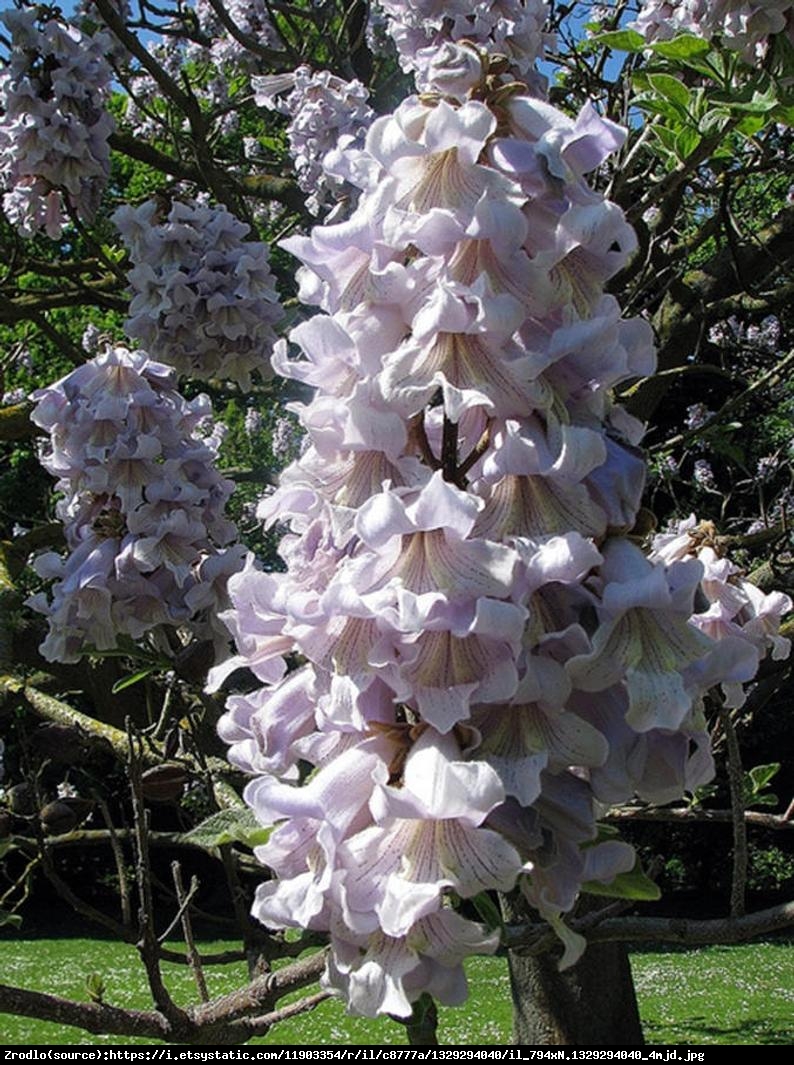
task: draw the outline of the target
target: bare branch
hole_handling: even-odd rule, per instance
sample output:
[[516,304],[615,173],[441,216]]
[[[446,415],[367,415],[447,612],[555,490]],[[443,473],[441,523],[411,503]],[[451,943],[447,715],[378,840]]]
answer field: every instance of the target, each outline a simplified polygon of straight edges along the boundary
[[[199,169],[183,159],[178,159],[124,131],[117,131],[108,139],[111,148],[176,178],[200,185],[204,178]],[[247,175],[238,179],[228,172],[225,176],[225,182],[239,194],[266,200],[275,200],[296,211],[303,211],[305,204],[305,196],[298,188],[295,182],[289,178],[266,174]]]
[[[89,734],[107,742],[122,761],[126,758],[128,740],[126,732],[97,720],[73,708],[67,704],[29,685],[24,687],[24,696],[33,709],[43,717],[56,722],[81,728]],[[151,755],[152,764],[156,764],[155,757]],[[143,757],[148,758],[145,751]]]
[[[661,370],[685,364],[695,349],[697,339],[706,323],[716,320],[707,309],[743,290],[743,286],[737,274],[731,250],[723,248],[700,268],[690,271],[671,285],[654,315],[653,322],[659,343],[659,366]],[[757,287],[767,289],[769,281],[794,262],[794,208],[785,208],[770,224],[741,245],[742,277],[753,277]],[[646,380],[632,397],[629,406],[631,413],[647,421],[670,387],[671,378],[658,375]]]
[[291,992],[310,985],[318,979],[325,967],[325,953],[321,951],[253,980],[249,985],[205,1004],[196,1007],[190,1012],[195,1024],[209,1026],[231,1021],[273,1008],[278,1000]]
[[189,910],[190,901],[198,889],[198,882],[196,878],[192,878],[189,892],[185,892],[179,861],[174,861],[171,866],[178,903],[189,966],[193,974],[201,1001],[206,1002],[210,999],[199,953],[195,945],[190,919]]
[[231,1028],[245,1033],[245,1038],[249,1039],[266,1034],[274,1025],[282,1021],[310,1011],[333,995],[327,991],[321,991],[259,1017],[243,1018],[232,1023]]
[[[716,810],[695,808],[665,808],[624,807],[611,810],[603,820],[610,822],[632,821],[674,823],[705,824],[711,823],[728,824],[733,822],[733,811],[725,809]],[[775,830],[794,829],[794,820],[783,815],[764,813],[759,811],[745,810],[743,820],[749,825]]]
[[727,771],[731,801],[733,840],[731,892],[731,916],[738,918],[744,914],[748,864],[747,829],[745,820],[744,777],[740,750],[734,722],[729,709],[723,705],[719,707],[719,720],[726,738],[727,748]]
[[152,880],[147,836],[148,830],[148,820],[143,799],[141,779],[141,740],[132,733],[132,724],[128,722],[129,775],[133,805],[136,858],[135,867],[139,901],[139,919],[140,938],[136,945],[145,969],[153,1001],[160,1012],[172,1023],[181,1026],[186,1015],[173,1001],[163,979],[160,967],[160,954],[154,926],[154,910],[152,894]]
[[[63,287],[49,291],[29,291],[13,299],[5,300],[0,307],[0,323],[9,324],[29,320],[39,321],[36,316],[44,311],[80,305],[99,306],[110,310],[125,311],[127,307],[127,300],[117,295],[118,280],[110,274],[100,278],[83,281],[79,286]],[[80,358],[81,363],[86,359]]]
[[32,406],[25,401],[14,405],[0,408],[0,440],[9,442],[30,439],[41,433],[40,429],[31,422],[30,417]]
[[[184,1011],[170,1018],[155,1010],[145,1011],[119,1008],[103,1003],[80,1003],[59,996],[0,984],[0,1013],[8,1013],[74,1027],[97,1034],[143,1036],[163,1041],[215,1045],[240,1043],[265,1032],[278,1021],[312,1009],[328,996],[328,992],[319,992],[279,1010],[272,1009],[280,998],[315,981],[322,971],[325,962],[324,953],[307,958],[251,983],[248,987]],[[249,1020],[246,1015],[261,1014]]]
[[119,894],[123,926],[130,928],[132,923],[129,883],[122,848],[107,803],[98,793],[96,799],[107,829],[107,833],[116,868],[119,886]]
[[170,99],[187,115],[191,114],[196,106],[195,99],[186,93],[181,88],[149,53],[135,34],[126,27],[124,20],[109,0],[95,0],[96,7],[103,20],[108,26],[116,37],[150,75],[166,97]]
[[[618,917],[605,919],[595,927],[587,930],[588,942],[606,942],[611,941],[679,943],[685,945],[727,945],[745,942],[756,937],[785,929],[794,925],[794,900],[783,904],[742,916],[700,920],[677,918]],[[545,933],[545,929],[538,925],[520,926],[508,926],[505,932],[505,945],[509,948],[531,945],[540,932]],[[571,928],[578,930],[577,921],[572,921]]]
[[[248,51],[267,61],[277,73],[280,66],[283,70],[293,70],[299,57],[290,49],[289,53],[277,51],[261,44],[255,37],[242,31],[230,15],[223,3],[218,0],[209,0],[210,5],[220,22],[230,35]],[[301,11],[301,15],[306,14]]]
[[143,1011],[119,1008],[102,1003],[75,1002],[60,996],[0,984],[0,1012],[52,1022],[57,1024],[75,1027],[91,1033],[140,1036],[156,1039],[168,1039],[168,1023],[157,1011]]

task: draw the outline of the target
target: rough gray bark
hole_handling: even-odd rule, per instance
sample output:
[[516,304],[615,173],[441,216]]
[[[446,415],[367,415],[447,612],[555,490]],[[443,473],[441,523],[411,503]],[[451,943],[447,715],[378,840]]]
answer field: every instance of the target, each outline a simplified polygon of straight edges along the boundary
[[[577,965],[560,973],[556,952],[533,955],[519,948],[508,952],[513,1008],[513,1042],[518,1045],[642,1046],[644,1041],[627,949],[623,943],[610,941],[590,945]],[[523,897],[516,891],[509,896],[501,896],[503,915],[507,921],[522,921],[531,917],[531,911]]]
[[578,964],[565,972],[558,972],[556,959],[547,953],[537,957],[510,951],[509,962],[513,1004],[513,1040],[518,1045],[581,1045],[642,1046],[644,1041],[627,951],[620,942],[590,945]]

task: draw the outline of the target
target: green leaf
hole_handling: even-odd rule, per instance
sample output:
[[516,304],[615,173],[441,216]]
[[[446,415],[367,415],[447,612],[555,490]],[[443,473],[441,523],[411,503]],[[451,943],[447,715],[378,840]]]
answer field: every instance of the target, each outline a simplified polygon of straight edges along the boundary
[[272,831],[272,827],[262,827],[249,807],[233,809],[224,809],[212,815],[181,837],[184,842],[190,843],[206,848],[216,847],[235,842],[239,842],[251,847],[263,844],[267,841]]
[[733,112],[742,112],[754,115],[766,115],[775,110],[781,105],[774,82],[763,91],[757,88],[751,92],[748,86],[742,93],[716,92],[710,94],[710,100]]
[[620,874],[609,883],[605,883],[598,881],[590,881],[582,884],[582,891],[595,895],[644,901],[655,901],[661,897],[661,892],[658,886],[648,878],[637,861],[631,871]]
[[105,983],[101,975],[97,973],[91,973],[85,977],[85,984],[88,995],[91,1000],[98,1003],[102,1003],[106,987]]
[[[676,128],[680,127],[682,120],[684,116],[678,106],[663,98],[655,96],[646,95],[636,98],[633,102],[645,112],[659,115],[667,119],[670,124]],[[656,126],[653,131],[656,132]]]
[[654,91],[684,111],[688,109],[690,102],[690,92],[677,77],[666,74],[648,74],[648,80]]
[[628,29],[623,29],[604,33],[592,38],[591,43],[597,45],[606,47],[616,50],[624,51],[633,53],[643,51],[647,46],[645,39],[641,34],[634,30]]
[[595,846],[604,841],[619,838],[620,834],[620,830],[617,826],[603,822],[597,822],[597,836],[592,842],[584,844],[585,847],[590,846]]
[[653,126],[653,134],[669,152],[675,154],[676,138],[676,134],[674,130],[660,126]]
[[775,122],[788,126],[794,125],[794,105],[785,104],[780,106],[771,117]]
[[749,772],[750,777],[754,790],[759,791],[766,787],[776,775],[779,771],[781,767],[781,763],[771,763],[753,767]]
[[722,133],[730,121],[730,116],[723,111],[711,109],[701,117],[698,128],[700,132],[703,136],[709,136]]
[[680,129],[676,137],[675,148],[676,153],[681,161],[684,163],[700,144],[702,139],[700,133],[690,127]]
[[148,677],[155,671],[154,667],[146,667],[126,677],[122,678],[114,683],[111,690],[112,694],[116,694]]
[[498,907],[487,892],[482,892],[472,898],[472,901],[477,912],[483,922],[491,930],[499,929],[503,928],[503,922],[501,913]]
[[686,60],[706,55],[710,50],[710,44],[701,38],[689,35],[680,35],[672,40],[655,43],[649,46],[654,53],[664,58],[672,60]]
[[9,926],[19,927],[22,922],[21,915],[9,913],[1,909],[0,910],[0,927]]

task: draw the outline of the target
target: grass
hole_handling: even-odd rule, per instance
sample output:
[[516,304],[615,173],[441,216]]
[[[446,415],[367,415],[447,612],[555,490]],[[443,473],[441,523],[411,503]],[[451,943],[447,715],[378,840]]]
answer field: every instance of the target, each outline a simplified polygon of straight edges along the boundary
[[[794,1040],[794,945],[776,942],[734,947],[715,947],[689,951],[644,951],[632,955],[632,964],[647,1041],[653,1045],[773,1044],[790,1045]],[[106,940],[5,937],[0,941],[0,978],[4,982],[87,1000],[86,980],[97,974],[105,984],[104,1000],[119,1006],[146,1008],[149,1004],[143,973],[132,948]],[[447,1045],[496,1045],[510,1042],[509,982],[504,959],[484,958],[474,960],[469,967],[471,998],[462,1008],[441,1010],[440,1041]],[[268,1038],[251,1041],[253,1045],[350,1044],[405,1045],[404,1029],[390,1020],[373,1021],[348,1017],[337,1000],[328,1000],[311,1013],[281,1023]],[[131,1045],[150,1041],[86,1034],[74,1029],[18,1017],[0,1016],[0,1045]],[[187,967],[166,964],[163,972],[176,1000],[184,1004],[195,1001],[195,990]],[[245,979],[242,965],[207,968],[210,995],[220,994],[236,987]],[[229,944],[202,943],[205,951],[222,950]]]
[[719,946],[685,952],[645,953],[632,955],[632,966],[646,1038],[650,1044],[678,1044],[701,1045],[721,1044],[790,1045],[794,1042],[794,944],[777,941],[731,947]]

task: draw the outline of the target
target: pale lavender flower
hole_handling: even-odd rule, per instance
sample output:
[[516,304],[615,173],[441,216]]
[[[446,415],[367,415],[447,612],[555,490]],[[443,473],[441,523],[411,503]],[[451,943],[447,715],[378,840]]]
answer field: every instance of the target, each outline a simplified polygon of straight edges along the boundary
[[121,207],[113,217],[132,258],[133,267],[128,275],[133,295],[126,327],[129,335],[141,339],[153,356],[175,366],[178,373],[204,380],[216,377],[235,381],[242,387],[248,387],[253,370],[266,378],[270,376],[268,357],[276,340],[274,326],[283,315],[269,263],[269,248],[261,242],[247,240],[249,227],[234,217],[226,208],[199,201],[192,203],[175,202],[165,217],[153,200],[137,208]]
[[698,402],[688,407],[686,411],[685,424],[688,429],[693,430],[701,428],[715,414],[704,403]]
[[770,455],[761,457],[758,461],[756,471],[756,475],[759,480],[765,480],[771,477],[779,469],[780,461],[778,455]]
[[5,11],[2,19],[11,36],[11,58],[0,76],[0,187],[4,191],[3,206],[10,221],[27,237],[43,229],[53,240],[61,236],[71,210],[83,221],[92,221],[110,172],[108,139],[115,125],[106,108],[112,71],[105,58],[111,38],[101,31],[88,38],[76,28],[52,19],[39,18],[35,9]]
[[255,408],[247,408],[244,420],[244,429],[247,436],[251,437],[259,433],[262,430],[263,420],[261,412]]
[[716,490],[716,484],[713,471],[709,462],[705,459],[700,458],[695,460],[693,468],[693,476],[695,483],[705,490],[710,491]]
[[299,187],[308,194],[307,208],[315,215],[330,201],[351,194],[356,181],[356,158],[362,148],[366,132],[375,116],[368,104],[368,91],[358,80],[346,81],[326,71],[313,72],[308,66],[300,66],[293,73],[257,76],[251,79],[257,105],[291,116],[287,132],[289,151],[294,163]]
[[785,32],[792,33],[790,13],[793,6],[791,0],[644,0],[638,17],[633,26],[650,41],[665,40],[683,32],[707,39],[717,37],[728,47],[741,53],[746,62],[755,63],[766,56],[771,37]]
[[711,523],[701,523],[692,515],[668,533],[654,538],[652,557],[669,562],[696,558],[703,568],[700,590],[708,605],[692,616],[692,624],[718,644],[709,668],[718,673],[726,705],[739,708],[746,699],[745,684],[754,677],[760,660],[769,655],[774,659],[785,659],[791,651],[790,641],[779,633],[781,618],[793,609],[790,597],[779,592],[765,593],[746,580],[738,566],[715,551],[716,531]]
[[[276,371],[314,390],[311,400],[292,405],[308,444],[257,512],[262,521],[287,527],[280,546],[285,572],[263,572],[252,559],[228,582],[232,608],[224,615],[239,652],[212,672],[213,689],[240,666],[252,670],[262,690],[230,701],[220,726],[236,764],[253,774],[244,796],[262,824],[277,826],[258,856],[275,874],[258,889],[252,913],[268,927],[302,927],[331,932],[327,980],[357,1013],[407,1015],[424,990],[452,1004],[466,995],[459,962],[467,953],[492,950],[493,936],[451,911],[446,899],[517,887],[565,943],[564,965],[574,963],[585,943],[564,924],[585,881],[609,882],[634,867],[634,851],[618,841],[597,842],[597,803],[606,795],[674,798],[708,778],[712,765],[700,715],[702,694],[715,682],[743,683],[759,663],[755,646],[733,658],[691,620],[703,567],[697,560],[649,560],[625,535],[636,522],[646,471],[638,446],[643,428],[613,400],[619,383],[654,372],[652,336],[646,321],[624,318],[604,284],[628,260],[636,241],[619,208],[594,192],[585,178],[622,144],[623,133],[588,105],[573,119],[524,93],[501,100],[497,119],[485,80],[475,99],[470,90],[480,70],[456,43],[427,57],[426,67],[445,96],[413,96],[369,127],[360,174],[361,197],[350,219],[283,242],[301,260],[300,295],[320,310],[273,350]],[[442,30],[440,10],[430,1],[399,6],[406,37]],[[444,9],[450,24],[473,29],[477,20],[539,5],[483,5]],[[756,640],[773,642],[778,602],[756,608]]]
[[735,338],[735,332],[730,323],[726,321],[720,321],[711,326],[709,330],[708,337],[710,342],[720,347],[727,346],[733,342]]
[[[191,42],[188,48],[188,55],[193,58],[208,58],[215,67],[232,66],[239,70],[240,65],[254,64],[255,60],[252,54],[246,51],[222,23],[208,0],[194,0],[192,6],[195,17],[203,32],[211,40],[208,47]],[[258,44],[268,47],[278,48],[280,44],[279,34],[271,19],[267,0],[224,0],[224,9],[240,32],[256,40]]]
[[37,558],[34,568],[43,578],[54,578],[51,594],[37,593],[28,604],[49,617],[49,635],[40,649],[48,660],[75,661],[88,649],[111,650],[123,633],[135,639],[161,624],[186,625],[217,640],[219,653],[226,649],[213,620],[219,606],[225,605],[224,579],[242,564],[240,550],[232,545],[237,532],[223,512],[233,486],[213,468],[218,452],[210,437],[199,438],[196,427],[208,418],[209,402],[203,395],[188,403],[176,390],[174,371],[141,353],[119,348],[106,350],[53,385],[34,393],[33,421],[50,434],[49,449],[41,461],[56,478],[61,497],[56,509],[64,525],[69,552],[64,558],[51,551]]
[[444,46],[445,42],[467,40],[492,51],[506,54],[519,75],[528,76],[536,59],[540,57],[551,39],[542,31],[548,14],[547,0],[478,0],[473,4],[458,0],[442,3],[437,0],[380,0],[380,6],[388,17],[387,28],[395,43],[403,69],[419,71],[422,82],[431,50]]
[[300,444],[301,434],[299,429],[293,420],[287,417],[279,416],[276,420],[271,439],[271,448],[274,457],[281,462],[286,462],[293,458]]

